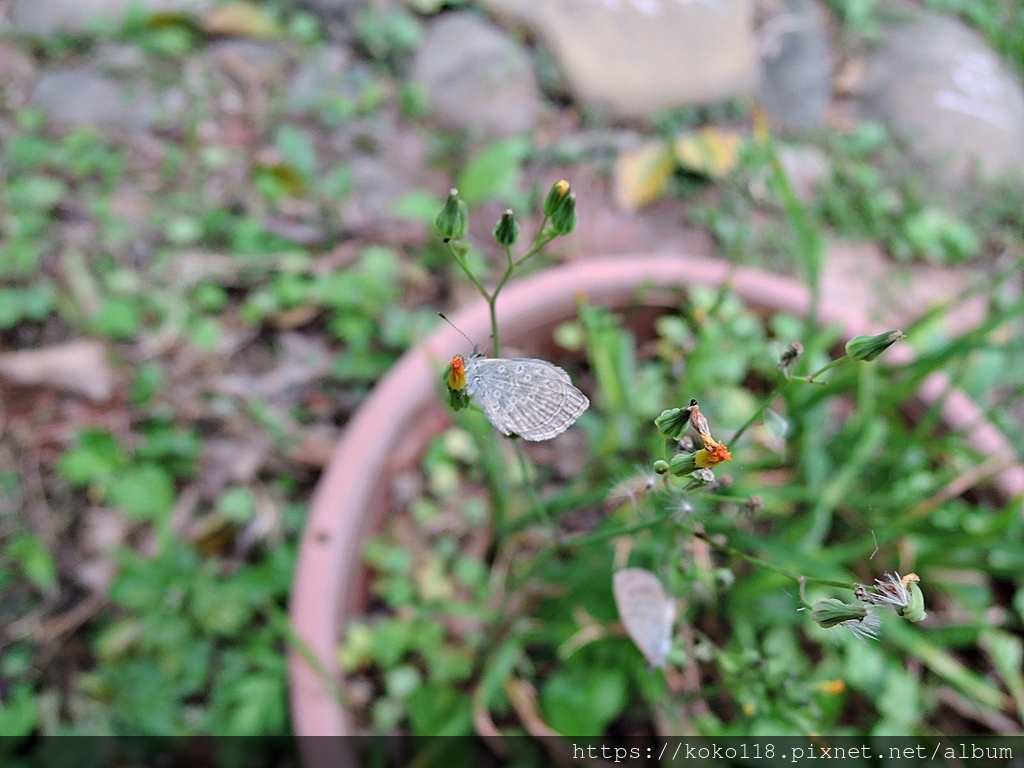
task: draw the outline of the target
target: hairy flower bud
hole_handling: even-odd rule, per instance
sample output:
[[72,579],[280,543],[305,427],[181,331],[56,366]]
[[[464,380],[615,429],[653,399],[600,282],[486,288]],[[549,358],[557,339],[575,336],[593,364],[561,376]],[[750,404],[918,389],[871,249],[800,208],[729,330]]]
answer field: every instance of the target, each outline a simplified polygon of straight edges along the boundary
[[821,598],[815,602],[812,608],[812,617],[814,621],[824,628],[830,628],[848,621],[860,621],[867,617],[869,613],[867,606],[860,604],[847,604],[836,598]]
[[443,208],[436,218],[434,228],[436,233],[446,243],[452,240],[461,240],[466,234],[468,230],[468,208],[465,202],[458,195],[458,190],[453,188],[450,192]]
[[561,179],[553,184],[546,197],[543,206],[543,210],[546,217],[551,218],[564,202],[571,190],[570,184],[567,180]]
[[669,462],[669,472],[675,476],[680,476],[688,474],[698,468],[695,453],[679,453],[672,457]]
[[[669,439],[678,440],[682,437],[685,430],[690,421],[690,408],[673,408],[665,410],[656,418],[654,422],[661,434]],[[697,401],[691,401],[691,405]]]
[[565,235],[569,234],[574,230],[577,223],[576,204],[576,198],[575,193],[570,192],[551,216],[551,227],[558,235]]
[[504,247],[508,248],[515,244],[520,234],[520,226],[511,209],[507,209],[502,215],[494,231],[494,235],[498,243]]
[[893,330],[873,336],[864,335],[855,337],[846,344],[846,353],[851,359],[868,362],[875,359],[890,346],[901,339],[905,338],[905,334],[900,330]]

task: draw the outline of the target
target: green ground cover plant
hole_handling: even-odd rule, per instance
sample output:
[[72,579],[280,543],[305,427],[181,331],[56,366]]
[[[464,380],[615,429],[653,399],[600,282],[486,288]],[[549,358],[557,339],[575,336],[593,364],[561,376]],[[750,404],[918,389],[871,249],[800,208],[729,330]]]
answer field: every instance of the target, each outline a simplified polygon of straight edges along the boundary
[[[561,327],[555,337],[584,356],[593,407],[577,422],[586,439],[573,472],[539,461],[534,444],[504,440],[479,412],[470,411],[429,446],[422,464],[424,493],[366,549],[376,610],[350,628],[341,649],[347,703],[365,727],[380,732],[471,734],[486,723],[498,733],[634,736],[655,733],[880,735],[971,730],[966,709],[937,694],[945,689],[996,717],[1021,715],[1009,692],[1020,688],[1018,616],[993,629],[983,617],[1008,578],[1018,614],[1023,593],[1014,569],[1022,557],[1019,499],[1004,505],[987,496],[944,498],[955,477],[986,459],[938,428],[934,411],[914,421],[904,417],[922,377],[988,345],[972,332],[910,365],[887,367],[883,351],[894,343],[913,343],[928,323],[852,341],[837,355],[835,331],[806,318],[758,316],[725,290],[691,289],[680,296],[679,311],[657,319],[653,341],[639,340],[615,314],[581,303],[578,320]],[[613,583],[626,566],[647,568],[680,607],[662,653],[623,637]],[[494,233],[508,264],[490,290],[466,266],[467,207],[453,191],[436,227],[458,264],[492,308],[507,277],[545,241],[561,181],[546,200],[543,223],[525,256],[512,256],[512,213],[505,213]],[[812,230],[800,235],[808,280],[815,279],[821,244]],[[782,200],[797,231],[814,221],[784,190]],[[944,618],[934,630],[909,623],[925,619],[924,593]],[[1020,302],[993,313],[991,327],[1014,322]],[[984,583],[968,589],[963,574],[989,561]],[[447,379],[454,406],[467,406],[454,379]],[[971,649],[985,654],[981,672]],[[992,568],[991,545],[1002,565]]]
[[[343,84],[288,112],[286,93],[267,87],[267,111],[246,116],[253,135],[232,139],[220,81],[184,75],[220,37],[174,13],[133,17],[124,27],[40,40],[0,40],[38,66],[77,65],[110,45],[139,54],[153,84],[184,87],[180,121],[158,122],[146,141],[109,128],[60,128],[11,88],[0,103],[0,353],[82,340],[100,341],[116,377],[111,399],[98,403],[42,387],[0,386],[0,734],[30,740],[48,734],[274,734],[288,731],[286,654],[294,640],[285,617],[296,545],[325,452],[376,380],[450,307],[473,290],[443,244],[423,236],[444,201],[424,185],[399,197],[387,230],[353,225],[343,208],[359,195],[354,154],[387,119],[427,132],[431,156],[475,209],[527,211],[541,206],[554,152],[519,139],[486,144],[420,126],[427,105],[405,75],[425,14],[453,5],[424,2],[390,14],[367,9],[354,26],[356,59]],[[912,368],[891,369],[884,360],[840,366],[813,386],[784,376],[778,359],[792,340],[806,348],[792,376],[803,376],[845,353],[830,332],[797,318],[756,316],[727,293],[690,292],[645,341],[623,319],[588,305],[557,333],[593,403],[576,427],[587,447],[577,478],[525,450],[521,463],[473,408],[431,445],[423,459],[424,492],[412,506],[406,539],[382,535],[366,551],[379,610],[338,648],[349,670],[347,695],[370,729],[462,734],[479,710],[503,727],[522,727],[510,679],[535,683],[541,720],[562,733],[587,733],[662,718],[669,729],[880,732],[976,728],[964,711],[979,711],[990,731],[1020,723],[1021,532],[1019,511],[984,494],[942,496],[985,461],[936,427],[934,412],[902,419],[916,385],[930,370],[943,370],[974,396],[1024,453],[1019,306],[1010,278],[992,281],[990,320],[979,330],[956,335],[940,329],[944,307],[903,330],[920,356]],[[888,138],[866,128],[821,140],[834,157],[833,179],[799,213],[777,185],[767,205],[752,198],[743,174],[722,182],[679,180],[686,213],[734,260],[782,267],[814,284],[821,238],[836,231],[879,242],[895,258],[984,263],[1021,254],[1019,192],[974,196],[966,214],[892,181]],[[799,604],[799,583],[749,557],[799,575],[870,586],[887,572],[918,572],[934,625],[912,626],[888,614],[877,641],[833,645]],[[681,605],[668,673],[655,672],[617,626],[611,573],[627,563],[651,569]],[[653,419],[694,398],[732,454],[709,487],[671,490],[652,470],[656,458],[672,459]],[[1011,4],[943,2],[983,29],[1010,61],[1018,62],[1024,22]],[[315,15],[269,2],[257,21],[289,50],[317,51],[329,42]],[[501,281],[506,262],[471,247],[464,264],[488,290]],[[731,438],[779,385],[763,424]],[[701,669],[702,687],[676,695],[683,669]],[[852,594],[811,583],[807,601]],[[746,110],[727,104],[705,115],[737,121]],[[754,152],[742,172],[765,172],[770,158]],[[580,229],[598,214],[590,201],[580,201]],[[675,114],[664,119],[666,134],[693,119]],[[870,20],[869,3],[849,4],[852,14]],[[442,513],[457,523],[452,533],[435,525]],[[490,537],[498,507],[505,527]],[[583,151],[572,162],[601,163]]]

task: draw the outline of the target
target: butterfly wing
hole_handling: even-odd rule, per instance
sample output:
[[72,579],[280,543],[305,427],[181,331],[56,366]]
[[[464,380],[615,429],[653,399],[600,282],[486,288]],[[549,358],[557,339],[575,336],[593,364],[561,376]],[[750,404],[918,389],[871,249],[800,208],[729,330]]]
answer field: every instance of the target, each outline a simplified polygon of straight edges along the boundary
[[667,655],[671,647],[672,632],[675,616],[675,601],[667,595],[659,579],[650,571],[640,568],[628,568],[616,572],[613,577],[613,593],[621,621],[630,637],[652,668],[664,667]]
[[495,428],[507,435],[516,434],[527,440],[537,441],[550,439],[565,431],[589,407],[589,399],[573,385],[569,376],[563,369],[546,361],[528,358],[506,359],[473,358],[466,363],[467,391],[480,405]]

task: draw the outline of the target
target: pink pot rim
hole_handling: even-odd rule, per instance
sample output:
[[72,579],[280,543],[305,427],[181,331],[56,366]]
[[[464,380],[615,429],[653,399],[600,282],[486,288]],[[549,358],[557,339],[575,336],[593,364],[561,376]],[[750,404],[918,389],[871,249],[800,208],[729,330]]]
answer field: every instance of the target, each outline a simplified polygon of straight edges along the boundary
[[[340,678],[336,654],[340,630],[358,585],[341,575],[361,569],[361,550],[366,531],[364,510],[381,497],[383,479],[391,467],[413,462],[425,439],[410,439],[414,431],[436,434],[449,420],[438,395],[438,377],[453,354],[466,351],[466,340],[451,326],[442,324],[420,344],[407,352],[378,384],[350,421],[315,491],[301,541],[289,609],[293,629],[332,681]],[[803,316],[811,305],[807,289],[785,278],[713,260],[671,255],[634,255],[580,261],[552,268],[507,285],[498,304],[504,344],[518,345],[555,321],[575,317],[580,296],[596,305],[617,309],[635,303],[637,289],[731,285],[734,292],[749,305]],[[928,405],[944,397],[943,418],[951,428],[964,431],[971,446],[990,455],[1005,454],[1014,462],[993,478],[996,489],[1007,499],[1024,493],[1024,470],[1006,436],[986,419],[977,403],[953,388],[941,373],[927,377],[918,393]],[[294,731],[298,736],[353,734],[353,720],[318,673],[294,647],[289,653],[290,692]],[[821,323],[840,326],[844,337],[887,330],[865,321],[849,306],[821,306]],[[472,339],[487,340],[490,331],[486,305],[480,300],[450,318]],[[907,362],[913,357],[909,347],[897,345],[887,355],[887,362]]]

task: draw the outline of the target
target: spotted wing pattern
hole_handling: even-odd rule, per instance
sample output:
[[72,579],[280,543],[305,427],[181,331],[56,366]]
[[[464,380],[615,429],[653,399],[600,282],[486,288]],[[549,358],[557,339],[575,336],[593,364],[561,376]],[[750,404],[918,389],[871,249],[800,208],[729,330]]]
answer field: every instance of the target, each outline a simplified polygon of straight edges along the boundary
[[613,577],[613,593],[620,618],[628,634],[653,669],[664,666],[671,645],[676,606],[674,599],[667,595],[659,579],[650,571],[640,568],[626,568],[615,573]]
[[479,404],[494,427],[506,435],[516,434],[530,441],[548,440],[566,431],[590,405],[587,397],[573,385],[568,374],[561,368],[544,360],[525,358],[510,359],[474,357],[465,361],[466,390]]

